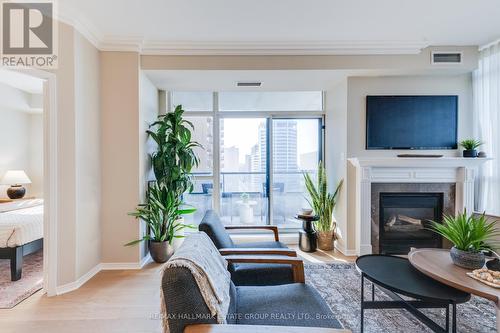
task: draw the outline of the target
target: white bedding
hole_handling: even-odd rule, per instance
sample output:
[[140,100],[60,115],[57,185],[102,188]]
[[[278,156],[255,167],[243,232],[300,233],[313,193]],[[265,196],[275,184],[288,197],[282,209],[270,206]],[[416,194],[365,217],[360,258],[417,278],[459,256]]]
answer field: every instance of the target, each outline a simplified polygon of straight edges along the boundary
[[[26,200],[20,202],[4,204],[0,205],[0,248],[20,246],[43,237],[43,200]],[[5,205],[10,205],[7,207],[3,206]]]

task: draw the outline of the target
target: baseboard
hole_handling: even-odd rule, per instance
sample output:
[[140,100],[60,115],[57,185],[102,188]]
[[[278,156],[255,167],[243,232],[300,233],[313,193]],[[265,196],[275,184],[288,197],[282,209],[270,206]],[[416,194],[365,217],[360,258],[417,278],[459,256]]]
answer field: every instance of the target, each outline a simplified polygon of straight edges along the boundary
[[140,269],[142,268],[141,263],[142,262],[133,262],[129,263],[102,263],[101,265],[101,269],[104,270],[135,270]]
[[356,256],[356,250],[353,250],[347,249],[343,246],[338,246],[337,242],[335,242],[335,249],[343,254],[343,255],[348,256]]
[[148,253],[145,257],[144,256],[140,263],[140,268],[142,268],[151,260],[151,256],[149,252]]
[[80,288],[80,287],[97,274],[102,268],[101,269],[101,264],[98,264],[85,274],[82,276],[77,280],[73,282],[56,287],[56,295],[59,295],[73,291]]

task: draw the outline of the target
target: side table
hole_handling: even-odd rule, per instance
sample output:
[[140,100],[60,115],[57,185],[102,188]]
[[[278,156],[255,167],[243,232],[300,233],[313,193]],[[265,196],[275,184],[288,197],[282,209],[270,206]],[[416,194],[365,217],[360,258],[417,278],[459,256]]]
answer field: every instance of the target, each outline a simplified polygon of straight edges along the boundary
[[310,215],[303,215],[299,214],[295,216],[295,218],[302,221],[302,226],[303,230],[299,230],[299,247],[301,251],[308,252],[315,252],[317,248],[317,235],[312,225],[313,222],[318,220],[319,218],[318,216]]

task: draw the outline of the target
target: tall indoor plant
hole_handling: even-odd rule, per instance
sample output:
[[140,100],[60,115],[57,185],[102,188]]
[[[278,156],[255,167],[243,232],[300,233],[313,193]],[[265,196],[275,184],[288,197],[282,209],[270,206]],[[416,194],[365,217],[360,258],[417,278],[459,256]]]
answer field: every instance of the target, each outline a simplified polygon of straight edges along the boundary
[[336,222],[333,216],[333,211],[337,203],[337,199],[343,184],[343,179],[339,182],[333,194],[328,191],[328,184],[325,166],[321,163],[319,163],[317,180],[316,184],[308,173],[304,173],[305,184],[309,195],[308,201],[319,219],[315,223],[316,230],[318,233],[318,247],[323,250],[333,250],[333,243],[337,238],[336,227]]
[[183,193],[192,192],[193,186],[190,174],[193,168],[199,165],[199,159],[193,149],[202,145],[192,140],[191,132],[194,128],[192,123],[183,118],[184,111],[180,104],[172,112],[158,116],[157,121],[152,124],[147,132],[157,145],[157,149],[151,156],[152,167],[156,178],[155,184],[148,189],[147,202],[143,205],[139,205],[132,215],[145,221],[151,231],[141,239],[127,244],[132,245],[142,241],[147,241],[153,259],[158,262],[166,262],[174,238],[182,237],[180,233],[187,225],[183,223],[182,215],[193,213],[195,208],[181,209]]
[[474,214],[468,215],[466,211],[456,216],[451,216],[445,215],[443,219],[443,223],[435,222],[431,222],[431,230],[432,230],[450,241],[454,245],[450,251],[450,255],[454,264],[465,268],[472,269],[481,268],[485,262],[485,257],[482,251],[488,250],[492,250],[493,244],[493,238],[500,235],[499,231],[495,227],[496,221],[488,221],[485,215],[475,216]]

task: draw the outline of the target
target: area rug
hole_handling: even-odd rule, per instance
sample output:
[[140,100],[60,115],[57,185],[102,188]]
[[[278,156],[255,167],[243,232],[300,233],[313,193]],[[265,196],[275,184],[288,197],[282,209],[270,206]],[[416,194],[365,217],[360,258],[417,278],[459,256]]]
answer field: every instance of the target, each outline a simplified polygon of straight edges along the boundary
[[24,300],[43,287],[43,250],[40,250],[24,257],[22,272],[22,278],[17,281],[11,281],[10,272],[10,260],[4,259],[0,259],[0,309],[12,308],[19,303]]
[[[337,318],[346,328],[356,332],[360,332],[360,275],[353,264],[305,264],[306,282],[313,285],[327,302]],[[365,310],[364,333],[409,332],[433,332],[422,324],[412,315],[406,311],[393,309],[375,310]],[[484,333],[496,332],[496,319],[494,303],[478,297],[473,296],[469,302],[457,306],[457,312],[458,332],[469,333],[469,332]],[[436,309],[424,309],[423,312],[436,322],[444,326],[444,310]],[[375,294],[377,300],[390,300],[390,298],[380,290],[376,289]],[[365,299],[371,296],[371,290],[370,281],[365,283]]]

